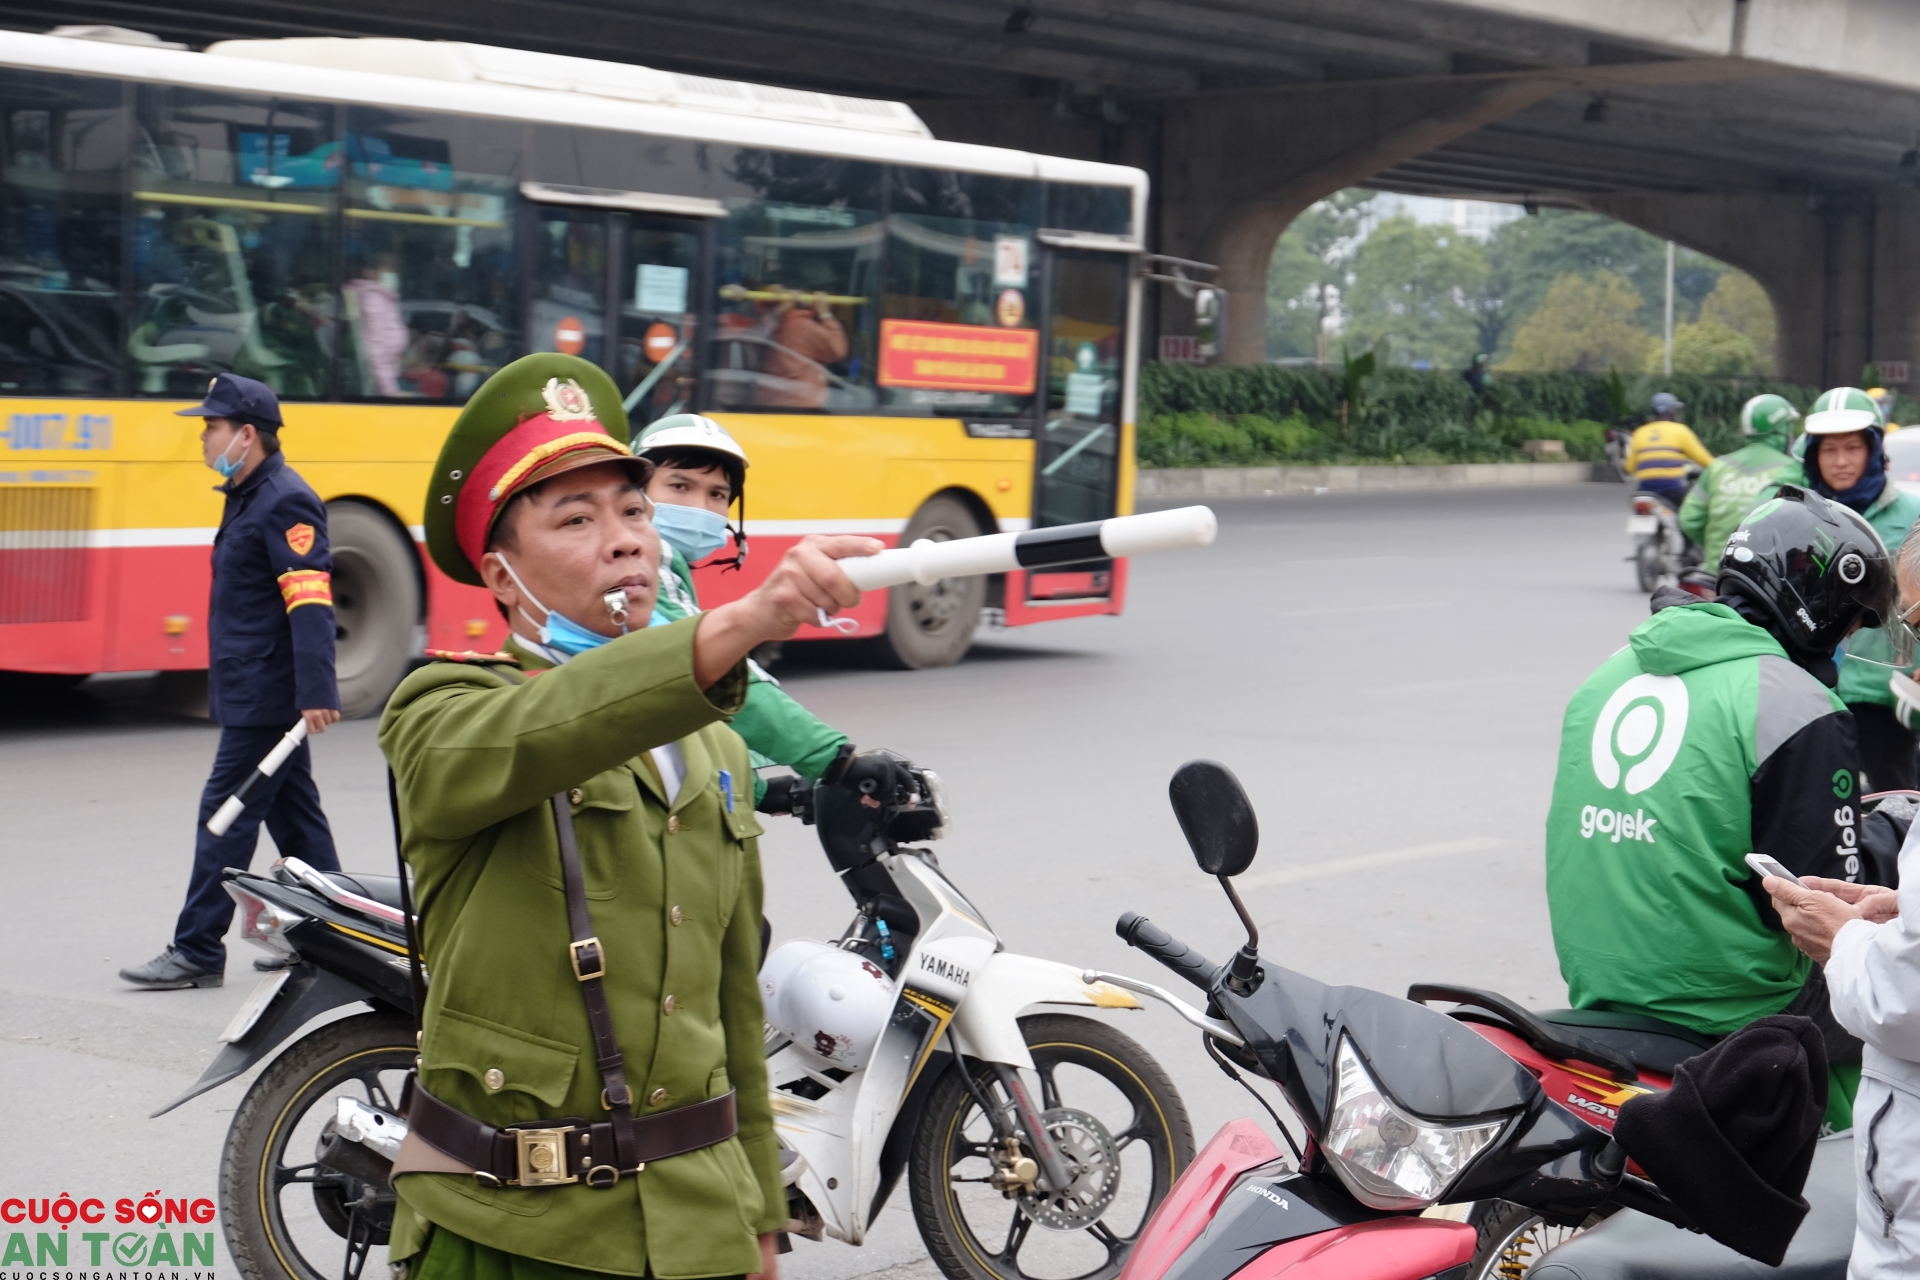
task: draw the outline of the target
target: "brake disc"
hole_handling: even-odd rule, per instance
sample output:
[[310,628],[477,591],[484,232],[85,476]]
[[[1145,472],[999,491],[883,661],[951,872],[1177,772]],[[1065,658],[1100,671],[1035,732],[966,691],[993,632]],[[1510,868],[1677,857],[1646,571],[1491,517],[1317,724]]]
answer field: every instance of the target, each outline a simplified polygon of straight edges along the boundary
[[1043,1192],[1029,1191],[1018,1198],[1023,1209],[1036,1223],[1054,1230],[1081,1230],[1096,1224],[1116,1197],[1122,1177],[1117,1144],[1101,1122],[1088,1113],[1068,1108],[1054,1108],[1042,1113],[1041,1121],[1059,1148],[1073,1181],[1063,1190]]

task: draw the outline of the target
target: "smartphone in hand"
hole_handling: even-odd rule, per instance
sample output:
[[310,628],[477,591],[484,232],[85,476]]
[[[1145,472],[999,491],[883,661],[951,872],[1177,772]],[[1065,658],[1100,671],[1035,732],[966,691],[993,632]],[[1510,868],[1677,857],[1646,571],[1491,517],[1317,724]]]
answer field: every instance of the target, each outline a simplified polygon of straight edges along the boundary
[[1800,879],[1775,859],[1769,856],[1756,853],[1748,853],[1745,857],[1745,861],[1754,871],[1762,876],[1774,876],[1787,881],[1797,887],[1804,887]]

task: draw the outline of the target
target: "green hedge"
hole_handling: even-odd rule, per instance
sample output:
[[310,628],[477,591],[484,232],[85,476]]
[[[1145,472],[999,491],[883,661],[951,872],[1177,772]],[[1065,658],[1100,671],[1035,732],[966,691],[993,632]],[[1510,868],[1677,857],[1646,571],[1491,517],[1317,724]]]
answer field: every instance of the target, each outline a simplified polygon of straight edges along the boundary
[[1685,419],[1716,454],[1739,447],[1739,409],[1751,395],[1776,391],[1804,411],[1820,390],[1771,380],[1639,375],[1616,380],[1584,374],[1494,374],[1478,397],[1456,371],[1425,372],[1393,367],[1363,379],[1361,403],[1340,414],[1346,383],[1341,369],[1273,366],[1200,367],[1154,363],[1141,367],[1139,461],[1150,467],[1399,461],[1416,463],[1520,460],[1520,441],[1535,438],[1564,440],[1571,459],[1597,461],[1603,456],[1604,424],[1622,420],[1622,412],[1641,414],[1655,390],[1669,390],[1687,404]]

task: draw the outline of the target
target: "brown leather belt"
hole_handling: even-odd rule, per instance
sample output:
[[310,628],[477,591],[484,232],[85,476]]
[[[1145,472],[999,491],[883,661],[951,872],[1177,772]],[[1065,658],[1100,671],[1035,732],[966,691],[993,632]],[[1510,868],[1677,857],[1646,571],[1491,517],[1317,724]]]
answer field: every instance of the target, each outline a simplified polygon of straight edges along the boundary
[[648,1163],[718,1144],[737,1134],[734,1093],[628,1121],[636,1162],[624,1165],[618,1154],[614,1123],[589,1123],[573,1117],[502,1128],[486,1124],[434,1097],[415,1080],[410,1080],[404,1105],[411,1134],[472,1171],[487,1186],[545,1187],[582,1183],[600,1190],[615,1186],[622,1174],[638,1173]]

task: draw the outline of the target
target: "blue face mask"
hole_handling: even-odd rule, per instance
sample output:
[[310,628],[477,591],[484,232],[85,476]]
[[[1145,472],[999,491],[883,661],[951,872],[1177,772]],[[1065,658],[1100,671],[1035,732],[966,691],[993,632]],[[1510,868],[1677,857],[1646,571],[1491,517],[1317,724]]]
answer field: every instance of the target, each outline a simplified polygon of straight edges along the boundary
[[[612,638],[588,630],[564,615],[545,607],[519,578],[510,563],[501,555],[501,561],[522,593],[546,614],[545,624],[538,623],[522,608],[518,609],[522,617],[537,628],[540,643],[561,653],[571,656],[608,644]],[[622,633],[626,633],[626,624],[621,620]],[[624,612],[616,617],[624,620]]]
[[[230,444],[227,449],[213,461],[212,466],[224,479],[230,480],[241,470],[245,460],[246,453],[244,449],[240,460],[234,460],[228,457],[234,445]],[[237,439],[234,443],[240,443]]]
[[698,563],[725,546],[731,532],[725,517],[705,508],[663,503],[655,505],[653,521],[663,540],[683,555],[690,565]]

